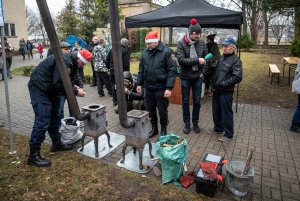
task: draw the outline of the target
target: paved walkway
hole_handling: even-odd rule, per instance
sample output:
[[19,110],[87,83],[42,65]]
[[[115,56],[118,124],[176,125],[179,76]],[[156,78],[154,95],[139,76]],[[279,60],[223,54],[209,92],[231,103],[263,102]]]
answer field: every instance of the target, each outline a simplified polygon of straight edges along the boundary
[[[255,176],[248,195],[242,200],[280,200],[284,201],[291,200],[300,200],[300,135],[289,131],[293,109],[278,108],[258,105],[238,104],[238,111],[235,115],[235,134],[234,139],[223,146],[217,141],[219,136],[210,134],[206,131],[213,126],[211,110],[211,99],[203,99],[200,117],[201,134],[196,134],[192,132],[188,135],[183,134],[182,129],[183,127],[181,109],[181,105],[170,105],[169,110],[170,123],[168,127],[168,132],[173,132],[186,138],[188,142],[189,155],[187,163],[189,170],[192,170],[201,160],[205,153],[210,153],[220,155],[225,155],[225,159],[232,160],[245,160],[247,154],[250,149],[255,149],[253,159],[251,163],[255,170]],[[14,76],[9,82],[9,89],[11,112],[12,126],[13,130],[26,135],[30,134],[33,121],[33,113],[26,84],[30,77],[18,76]],[[119,124],[118,116],[112,112],[113,108],[111,98],[107,96],[99,98],[95,89],[86,85],[87,96],[83,98],[78,98],[80,107],[93,103],[103,104],[107,106],[107,112],[108,130],[117,133],[121,134],[124,129]],[[4,94],[4,82],[0,81],[0,122],[7,122],[6,108]],[[24,61],[18,56],[14,57],[13,63],[13,67],[26,65],[30,62],[39,62],[38,55],[34,55],[35,59],[26,60]],[[122,145],[118,149],[102,160],[114,163],[121,159],[121,151]],[[216,198],[223,200],[238,200],[226,190],[223,194],[219,192]],[[195,192],[195,184],[188,189]]]

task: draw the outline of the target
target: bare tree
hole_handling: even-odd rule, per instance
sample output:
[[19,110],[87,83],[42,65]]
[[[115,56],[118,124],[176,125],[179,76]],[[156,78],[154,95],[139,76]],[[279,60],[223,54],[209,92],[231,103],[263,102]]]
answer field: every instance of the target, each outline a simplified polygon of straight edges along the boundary
[[28,35],[36,39],[41,38],[43,38],[44,43],[46,43],[47,34],[45,30],[45,28],[40,15],[38,13],[31,9],[27,7],[26,8],[27,25]]
[[284,35],[288,35],[289,31],[290,33],[291,26],[289,26],[291,22],[290,21],[290,16],[286,16],[278,14],[277,16],[270,21],[270,26],[275,39],[277,40],[277,45],[279,45],[281,40]]

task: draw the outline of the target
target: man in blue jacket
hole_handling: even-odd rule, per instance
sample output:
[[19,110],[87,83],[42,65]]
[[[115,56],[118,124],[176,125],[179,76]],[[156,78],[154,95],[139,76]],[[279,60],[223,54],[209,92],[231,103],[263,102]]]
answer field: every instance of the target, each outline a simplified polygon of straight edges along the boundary
[[[29,92],[34,113],[35,113],[35,118],[33,128],[31,134],[31,138],[29,142],[30,152],[28,159],[27,164],[39,167],[51,166],[51,162],[40,155],[40,147],[45,138],[46,131],[47,130],[52,141],[51,152],[69,150],[73,147],[63,144],[61,140],[61,135],[59,132],[61,118],[59,116],[59,100],[58,96],[65,93],[64,88],[62,83],[62,79],[69,79],[74,80],[74,76],[77,68],[81,67],[83,68],[85,64],[91,60],[92,54],[86,50],[82,50],[77,53],[69,53],[63,54],[63,57],[71,77],[63,78],[60,77],[58,68],[55,60],[54,55],[49,56],[40,63],[33,72],[30,78],[28,85]],[[74,85],[74,93],[78,96],[85,96],[85,90]]]
[[213,76],[212,81],[213,98],[212,103],[213,118],[214,124],[213,133],[217,134],[224,132],[224,136],[218,140],[224,142],[229,141],[233,138],[234,133],[233,118],[232,104],[233,100],[234,89],[235,85],[242,81],[242,63],[239,58],[235,55],[236,45],[235,40],[230,37],[225,39],[224,43],[223,54],[220,58],[217,65],[216,70]]
[[144,49],[141,60],[139,65],[139,69],[137,81],[137,92],[142,94],[142,86],[145,90],[145,95],[146,109],[149,113],[150,119],[151,119],[152,129],[150,132],[149,137],[151,137],[158,134],[158,130],[157,123],[158,119],[157,116],[156,109],[158,109],[160,119],[161,129],[161,135],[167,135],[168,114],[167,107],[168,109],[169,102],[168,98],[171,97],[173,87],[174,87],[177,72],[176,69],[176,65],[175,61],[171,58],[172,50],[166,46],[158,40],[157,32],[153,31],[146,34],[145,41],[148,47]]

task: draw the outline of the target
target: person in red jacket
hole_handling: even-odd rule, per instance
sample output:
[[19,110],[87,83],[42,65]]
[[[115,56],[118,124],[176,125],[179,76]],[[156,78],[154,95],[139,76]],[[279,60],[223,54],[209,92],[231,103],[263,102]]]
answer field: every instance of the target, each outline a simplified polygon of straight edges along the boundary
[[43,51],[44,47],[43,47],[42,43],[38,43],[38,45],[37,49],[40,55],[40,59],[44,58],[43,57]]

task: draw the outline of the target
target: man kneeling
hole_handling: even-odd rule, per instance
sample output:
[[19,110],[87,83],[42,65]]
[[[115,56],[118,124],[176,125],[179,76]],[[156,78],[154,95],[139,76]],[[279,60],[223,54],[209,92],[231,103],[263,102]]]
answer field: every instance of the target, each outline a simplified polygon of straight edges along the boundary
[[[124,80],[124,89],[126,98],[127,112],[132,110],[133,109],[141,110],[142,109],[143,101],[144,98],[142,93],[137,93],[136,86],[136,85],[133,81],[133,79],[131,74],[129,71],[125,71],[123,72]],[[114,108],[114,111],[117,115],[118,113],[118,105]]]

